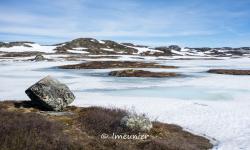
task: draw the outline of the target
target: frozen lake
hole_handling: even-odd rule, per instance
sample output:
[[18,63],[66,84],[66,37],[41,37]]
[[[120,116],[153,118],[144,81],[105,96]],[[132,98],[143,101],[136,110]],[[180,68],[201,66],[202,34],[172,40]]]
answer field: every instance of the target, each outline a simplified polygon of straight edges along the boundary
[[[211,74],[205,73],[209,69],[229,68],[232,69],[250,69],[250,58],[236,58],[234,59],[212,60],[157,60],[158,63],[169,65],[180,66],[176,69],[143,69],[156,71],[177,72],[184,75],[183,77],[155,79],[153,78],[125,78],[109,77],[108,73],[111,69],[97,70],[64,70],[58,69],[54,66],[80,62],[48,62],[0,61],[0,79],[1,83],[0,88],[0,100],[27,100],[28,98],[24,92],[29,86],[45,76],[51,75],[68,85],[76,95],[76,99],[72,105],[85,106],[90,106],[94,105],[105,106],[114,106],[123,108],[134,109],[139,112],[145,112],[153,119],[157,119],[169,123],[174,123],[182,126],[188,130],[214,138],[219,142],[216,148],[228,150],[237,149],[250,149],[250,76],[240,76]],[[157,61],[150,58],[148,61]]]

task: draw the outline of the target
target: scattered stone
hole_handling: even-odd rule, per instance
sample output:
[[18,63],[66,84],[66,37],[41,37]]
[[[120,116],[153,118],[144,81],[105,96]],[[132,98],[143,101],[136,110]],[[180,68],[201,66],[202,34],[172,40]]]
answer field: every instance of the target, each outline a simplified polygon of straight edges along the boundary
[[226,69],[212,69],[208,70],[208,73],[213,73],[222,74],[237,75],[250,75],[250,70],[240,70]]
[[156,63],[137,62],[131,61],[91,61],[89,62],[79,64],[69,65],[59,66],[59,68],[64,69],[100,69],[117,68],[163,68],[167,69],[178,68],[174,66],[170,66],[160,65]]
[[109,73],[110,76],[123,77],[175,77],[179,75],[175,73],[161,72],[154,72],[141,70],[137,70],[129,69],[130,70],[125,70],[113,71]]
[[47,59],[43,56],[44,55],[39,54],[35,56],[37,57],[34,58],[34,61],[43,61]]
[[150,131],[153,126],[151,122],[148,117],[145,116],[147,115],[139,115],[134,113],[132,114],[131,114],[122,118],[121,123],[121,125],[133,131],[141,131],[145,132]]
[[25,92],[30,98],[33,102],[43,107],[47,110],[61,111],[62,110],[68,105],[74,101],[75,97],[74,95],[66,85],[61,83],[57,80],[52,78],[51,76],[47,76],[36,83],[26,90]]

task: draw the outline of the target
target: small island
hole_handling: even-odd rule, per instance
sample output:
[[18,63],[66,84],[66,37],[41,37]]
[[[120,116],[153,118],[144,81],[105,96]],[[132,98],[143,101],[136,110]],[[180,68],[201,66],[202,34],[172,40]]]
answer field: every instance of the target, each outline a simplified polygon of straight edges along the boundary
[[119,68],[156,68],[171,69],[178,68],[175,66],[168,66],[162,65],[155,63],[150,62],[134,61],[91,61],[89,62],[78,64],[69,65],[59,66],[60,69],[102,69]]
[[155,72],[140,70],[129,69],[127,70],[112,71],[108,74],[111,76],[120,77],[152,77],[156,78],[171,77],[176,77],[180,75],[175,73],[169,72]]
[[250,70],[242,70],[228,69],[211,69],[207,71],[209,72],[208,73],[224,74],[233,75],[250,75]]

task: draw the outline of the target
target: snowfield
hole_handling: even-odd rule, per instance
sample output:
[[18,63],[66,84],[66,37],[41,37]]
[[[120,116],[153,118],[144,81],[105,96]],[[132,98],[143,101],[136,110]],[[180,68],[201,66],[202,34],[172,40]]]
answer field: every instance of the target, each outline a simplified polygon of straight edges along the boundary
[[[176,69],[145,69],[145,70],[178,72],[187,75],[186,77],[157,79],[147,78],[124,78],[108,77],[107,74],[112,69],[96,70],[62,70],[54,68],[60,65],[80,63],[81,62],[67,62],[63,61],[41,62],[24,61],[0,60],[0,82],[0,100],[27,100],[28,98],[24,92],[28,87],[40,79],[48,75],[51,75],[68,85],[76,95],[76,99],[72,105],[83,106],[113,106],[123,108],[134,109],[139,112],[145,112],[152,120],[156,119],[164,122],[177,124],[194,133],[200,134],[215,140],[215,145],[214,149],[227,150],[250,149],[250,76],[239,76],[212,74],[205,73],[208,69],[219,68],[250,69],[250,58],[219,58],[222,60],[171,60],[178,58],[202,58],[193,56],[191,57],[176,56],[174,57],[145,57],[144,61],[154,61],[162,64],[180,66]],[[37,45],[31,45],[44,52],[51,52],[53,47],[42,48]],[[135,60],[135,56],[123,55],[118,60]],[[21,50],[12,47],[11,51]],[[56,58],[56,55],[50,55],[51,58]],[[103,58],[97,60],[112,60]],[[160,58],[164,58],[167,60],[156,60]],[[80,51],[74,48],[74,52]],[[22,50],[29,49],[25,47]],[[136,61],[143,61],[139,59]]]
[[52,51],[58,46],[44,46],[34,43],[30,44],[32,43],[26,43],[24,44],[28,45],[32,47],[19,46],[15,46],[8,48],[6,48],[0,47],[0,51],[7,52],[22,52],[33,51],[37,51],[47,53],[53,53],[56,51]]

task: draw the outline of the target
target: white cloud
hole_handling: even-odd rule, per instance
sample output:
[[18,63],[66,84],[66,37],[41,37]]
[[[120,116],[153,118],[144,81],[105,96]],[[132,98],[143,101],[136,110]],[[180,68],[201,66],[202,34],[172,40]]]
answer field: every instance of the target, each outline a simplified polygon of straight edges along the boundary
[[[91,11],[88,5],[92,5],[86,0],[72,0],[74,1],[65,0],[61,1],[58,0],[51,2],[54,10],[63,9],[64,12],[58,15],[43,15],[30,12],[17,11],[19,10],[8,12],[5,8],[4,12],[0,10],[0,22],[4,23],[1,27],[1,32],[7,33],[26,34],[46,36],[68,36],[72,35],[74,36],[78,35],[89,36],[177,36],[200,35],[205,35],[215,33],[204,28],[203,19],[199,18],[199,22],[196,22],[197,16],[188,16],[186,8],[179,7],[173,8],[168,8],[168,10],[147,10],[143,12],[136,2],[129,1],[121,3],[114,2],[111,6],[107,5],[111,8],[116,8],[116,10],[108,10],[104,8],[95,8]],[[123,8],[119,10],[117,7]],[[95,13],[96,10],[99,13]],[[134,10],[132,11],[127,11],[128,10]],[[116,14],[111,14],[115,12]]]
[[[218,34],[224,30],[233,33],[237,33],[229,22],[230,18],[223,18],[228,11],[222,10],[216,12],[212,9],[208,9],[205,7],[199,7],[198,3],[193,3],[182,6],[177,5],[173,6],[162,5],[157,8],[150,9],[150,7],[146,8],[141,6],[141,1],[128,0],[124,1],[113,0],[109,1],[101,0],[97,1],[83,0],[56,0],[52,1],[46,0],[36,0],[37,2],[49,4],[49,5],[34,6],[35,9],[39,9],[39,11],[31,9],[27,10],[21,9],[16,9],[4,7],[4,9],[0,9],[0,33],[40,36],[48,36],[58,38],[94,37],[129,37],[133,38],[146,37],[178,37],[199,36],[199,37]],[[230,12],[231,17],[241,17],[246,15],[244,11],[240,11],[236,12]]]

